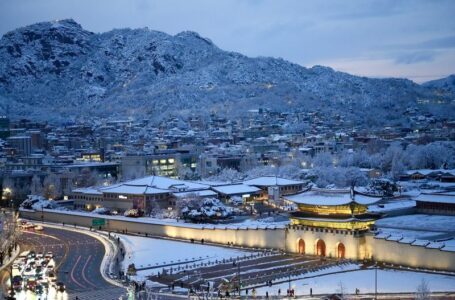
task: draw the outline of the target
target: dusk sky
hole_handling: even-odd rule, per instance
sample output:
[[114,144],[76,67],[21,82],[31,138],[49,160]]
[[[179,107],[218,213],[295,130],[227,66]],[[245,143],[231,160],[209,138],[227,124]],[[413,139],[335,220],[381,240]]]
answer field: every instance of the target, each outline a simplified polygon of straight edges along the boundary
[[455,1],[401,1],[397,0],[379,1],[352,0],[348,1],[293,1],[199,0],[184,1],[170,0],[161,1],[129,0],[0,0],[0,34],[5,33],[16,28],[37,22],[71,17],[88,30],[98,32],[127,27],[134,28],[146,27],[172,34],[187,30],[191,30],[209,38],[222,49],[234,51],[250,56],[267,56],[280,57],[308,67],[318,64],[329,66],[337,70],[372,77],[404,77],[420,82],[442,77],[455,73]]

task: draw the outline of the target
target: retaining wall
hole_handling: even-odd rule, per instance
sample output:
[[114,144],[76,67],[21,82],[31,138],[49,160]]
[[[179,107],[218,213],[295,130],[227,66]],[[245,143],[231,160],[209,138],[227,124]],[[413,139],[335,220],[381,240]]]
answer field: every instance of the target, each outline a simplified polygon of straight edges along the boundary
[[338,246],[341,242],[345,248],[345,258],[358,260],[375,258],[375,260],[398,265],[439,270],[455,271],[455,252],[444,251],[379,239],[375,239],[372,235],[364,234],[357,235],[351,232],[342,231],[312,230],[308,228],[286,228],[282,226],[262,226],[258,227],[234,226],[195,225],[182,223],[175,223],[145,222],[141,220],[110,216],[96,216],[85,213],[48,211],[20,210],[21,217],[38,221],[42,220],[51,222],[90,227],[93,219],[103,218],[107,221],[103,229],[113,231],[136,233],[157,236],[199,241],[204,241],[226,245],[232,243],[237,246],[256,248],[268,248],[279,249],[292,253],[299,253],[299,240],[302,239],[305,243],[305,254],[317,255],[317,241],[323,240],[326,247],[326,256],[338,257]]

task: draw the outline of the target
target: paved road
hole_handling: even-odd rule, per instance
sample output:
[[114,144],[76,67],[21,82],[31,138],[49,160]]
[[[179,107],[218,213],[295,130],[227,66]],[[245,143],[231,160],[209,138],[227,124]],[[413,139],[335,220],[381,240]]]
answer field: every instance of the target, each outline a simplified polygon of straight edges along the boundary
[[[100,267],[105,251],[103,244],[96,239],[85,234],[66,230],[45,227],[44,231],[38,232],[23,232],[19,243],[21,247],[21,251],[29,250],[33,250],[37,252],[43,252],[52,251],[55,257],[58,281],[62,281],[65,285],[69,296],[74,299],[77,294],[79,299],[84,299],[83,295],[93,295],[87,299],[117,299],[120,295],[124,294],[125,290],[112,285],[103,279],[100,271]],[[93,297],[95,291],[98,296]],[[104,290],[107,292],[99,293]]]

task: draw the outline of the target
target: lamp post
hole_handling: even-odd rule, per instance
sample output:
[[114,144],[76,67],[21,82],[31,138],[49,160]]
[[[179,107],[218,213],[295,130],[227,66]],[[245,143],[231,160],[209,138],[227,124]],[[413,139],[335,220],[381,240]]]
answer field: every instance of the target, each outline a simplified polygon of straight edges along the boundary
[[240,299],[241,291],[241,285],[240,270],[240,262],[237,262],[238,270],[238,287],[239,297]]
[[374,262],[374,267],[375,275],[374,273],[375,279],[374,277],[375,285],[375,294],[374,299],[377,300],[377,267],[378,269],[377,261],[375,261],[373,254],[371,257],[371,261]]

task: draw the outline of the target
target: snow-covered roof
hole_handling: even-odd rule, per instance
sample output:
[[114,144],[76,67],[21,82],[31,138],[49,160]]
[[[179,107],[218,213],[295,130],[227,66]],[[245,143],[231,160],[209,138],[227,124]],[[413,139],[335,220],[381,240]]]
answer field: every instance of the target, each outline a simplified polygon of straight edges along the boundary
[[243,184],[231,184],[233,185],[229,185],[212,187],[212,189],[219,193],[226,195],[235,195],[256,193],[260,191],[260,189],[253,186],[251,186]]
[[415,170],[410,170],[406,171],[406,173],[407,175],[420,174],[427,176],[428,175],[434,173],[450,174],[455,175],[455,169],[419,169]]
[[377,202],[382,199],[378,197],[372,197],[360,194],[355,194],[353,200],[351,197],[351,193],[346,191],[314,190],[312,190],[301,193],[295,195],[283,196],[288,200],[298,204],[317,205],[335,206],[340,205],[345,205],[354,202],[364,205],[369,205]]
[[386,238],[386,240],[391,241],[399,241],[403,239],[403,236],[401,235],[390,235],[390,236]]
[[186,181],[157,176],[149,176],[143,178],[132,180],[117,184],[105,187],[104,186],[91,188],[77,189],[73,190],[73,192],[92,194],[112,193],[117,194],[147,195],[168,193],[174,191],[178,192],[180,191],[184,191],[188,192],[193,191],[208,190],[210,186],[202,184]]
[[378,205],[372,205],[368,207],[368,211],[377,213],[380,212],[386,212],[395,210],[406,209],[412,208],[416,206],[416,202],[412,200],[395,200],[392,202],[386,203],[380,206]]
[[71,191],[77,193],[90,194],[95,194],[102,195],[102,193],[99,189],[92,187],[89,187],[85,188],[78,188]]
[[259,177],[252,179],[244,181],[243,183],[249,185],[266,187],[264,186],[280,186],[299,185],[304,183],[301,181],[291,180],[283,178],[272,176],[262,176],[264,177]]
[[455,239],[450,239],[452,240],[444,241],[444,247],[440,250],[444,251],[455,252]]
[[417,240],[414,238],[409,237],[405,237],[403,238],[400,240],[399,239],[399,243],[406,244],[411,244]]
[[142,178],[133,180],[125,182],[125,184],[132,185],[136,185],[141,186],[139,185],[154,187],[160,189],[171,189],[180,187],[184,188],[184,187],[188,190],[198,190],[207,189],[210,187],[207,185],[193,182],[174,179],[165,177],[157,176],[149,176]]
[[428,245],[429,243],[430,245],[430,241],[426,240],[418,240],[414,241],[411,245],[416,246],[424,246],[424,247]]
[[423,193],[413,199],[416,201],[421,202],[425,202],[444,203],[455,204],[455,195],[451,194],[429,194]]
[[430,242],[426,247],[426,248],[435,249],[442,249],[440,248],[444,247],[444,243],[442,242]]
[[377,234],[373,237],[376,239],[385,239],[389,237],[390,235],[391,237],[391,234],[386,232],[381,232]]
[[217,193],[211,190],[203,190],[199,191],[181,192],[174,192],[173,194],[175,197],[182,198],[186,197],[190,195],[196,195],[200,197],[208,197],[217,196]]
[[105,187],[102,191],[105,193],[124,194],[131,194],[135,195],[140,194],[159,194],[168,193],[169,191],[170,190],[163,189],[159,189],[147,186],[140,186],[125,184],[120,184],[112,187],[106,188]]

